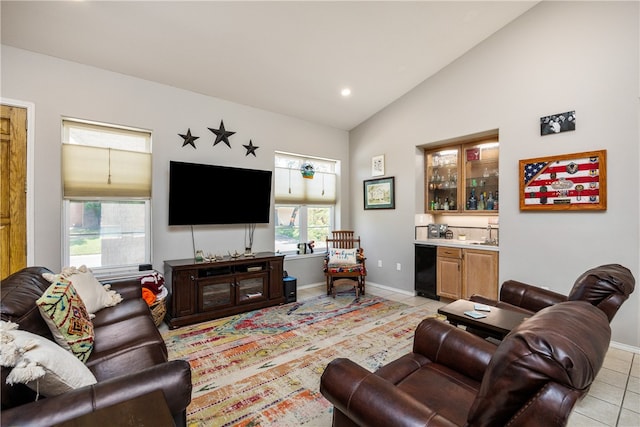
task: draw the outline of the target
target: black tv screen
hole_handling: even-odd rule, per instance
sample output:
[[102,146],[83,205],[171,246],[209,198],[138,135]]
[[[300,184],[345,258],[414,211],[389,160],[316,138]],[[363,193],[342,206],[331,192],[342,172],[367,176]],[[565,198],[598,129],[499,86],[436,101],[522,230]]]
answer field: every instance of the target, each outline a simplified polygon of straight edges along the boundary
[[269,223],[272,171],[247,169],[184,162],[170,161],[169,204],[169,225],[237,224]]

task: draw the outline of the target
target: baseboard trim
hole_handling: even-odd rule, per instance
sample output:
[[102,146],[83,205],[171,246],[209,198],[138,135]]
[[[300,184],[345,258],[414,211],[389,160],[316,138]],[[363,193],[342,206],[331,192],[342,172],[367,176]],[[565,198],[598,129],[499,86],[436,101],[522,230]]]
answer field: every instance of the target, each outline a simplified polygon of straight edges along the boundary
[[611,347],[625,351],[630,352],[637,354],[640,354],[640,347],[636,347],[625,344],[613,341],[610,343],[610,347]]

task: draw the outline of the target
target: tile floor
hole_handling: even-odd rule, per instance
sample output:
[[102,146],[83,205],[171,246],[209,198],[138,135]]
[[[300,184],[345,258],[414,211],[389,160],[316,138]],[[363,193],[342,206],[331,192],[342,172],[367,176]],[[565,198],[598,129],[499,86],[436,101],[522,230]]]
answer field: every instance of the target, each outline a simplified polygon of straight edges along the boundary
[[[632,427],[640,427],[640,354],[618,349],[612,347],[607,354],[603,366],[591,387],[589,394],[576,405],[568,423],[568,427],[599,427],[603,426]],[[424,305],[427,310],[435,312],[442,303],[437,301],[421,297],[409,296],[382,288],[369,285],[366,290],[368,294],[381,296],[388,299],[399,301],[412,306]],[[326,289],[323,285],[298,290],[298,300],[324,293]]]

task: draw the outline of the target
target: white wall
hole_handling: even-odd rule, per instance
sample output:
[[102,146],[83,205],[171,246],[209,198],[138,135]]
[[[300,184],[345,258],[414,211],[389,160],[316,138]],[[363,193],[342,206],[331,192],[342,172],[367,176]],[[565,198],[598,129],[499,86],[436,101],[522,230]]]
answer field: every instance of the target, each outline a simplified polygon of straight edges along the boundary
[[[164,259],[187,258],[193,256],[191,231],[189,227],[168,227],[168,161],[173,160],[273,170],[275,150],[280,150],[341,160],[341,172],[348,177],[348,134],[344,131],[142,80],[2,45],[1,81],[3,98],[32,102],[35,106],[35,154],[34,158],[35,226],[34,264],[57,270],[61,267],[61,187],[60,169],[61,118],[65,116],[148,129],[153,132],[153,190],[152,212],[154,268],[162,271]],[[195,231],[195,247],[215,253],[244,251],[244,226],[196,226]],[[258,225],[255,234],[254,251],[273,251],[273,221],[268,225]],[[216,136],[206,128],[218,128],[222,119],[227,130],[237,132],[230,138],[231,150],[224,144],[213,145]],[[184,134],[188,128],[198,137],[195,150],[190,146],[182,147],[183,140],[178,134]],[[194,202],[194,208],[211,208],[211,203],[206,200],[207,195],[215,191],[214,187],[202,186],[202,203]],[[248,144],[250,138],[257,147],[256,156],[247,156],[243,144]],[[339,181],[342,197],[349,199],[348,179]],[[348,218],[348,203],[340,203],[338,217]],[[233,183],[220,183],[216,185],[233,185]]]
[[[543,285],[566,294],[579,274],[589,268],[606,263],[621,263],[639,277],[639,120],[639,2],[543,2],[350,133],[352,204],[352,222],[363,240],[369,262],[369,281],[409,290],[413,288],[413,258],[414,214],[422,211],[423,176],[417,146],[497,128],[500,132],[500,280],[513,279]],[[607,173],[608,207],[606,212],[519,212],[518,161],[522,159],[600,149],[607,149]],[[362,204],[362,180],[370,178],[371,156],[386,154],[386,174],[396,178],[396,210],[364,211]],[[640,346],[639,312],[640,290],[636,290],[623,306],[612,323],[614,341],[636,347]],[[539,117],[569,110],[577,110],[577,131],[541,137],[539,133]],[[376,267],[378,259],[383,260],[383,268]],[[402,271],[396,271],[396,262],[402,265]]]

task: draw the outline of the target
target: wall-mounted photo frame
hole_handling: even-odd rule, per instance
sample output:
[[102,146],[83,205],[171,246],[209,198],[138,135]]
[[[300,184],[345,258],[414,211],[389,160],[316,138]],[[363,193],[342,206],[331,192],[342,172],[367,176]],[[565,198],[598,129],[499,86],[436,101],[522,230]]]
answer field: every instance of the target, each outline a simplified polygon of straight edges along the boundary
[[540,119],[540,132],[541,136],[559,133],[569,131],[574,131],[576,128],[576,112],[574,110],[542,117]]
[[367,180],[364,181],[364,210],[375,209],[395,209],[395,188],[394,177],[387,178],[383,178]]
[[371,168],[371,175],[374,176],[383,176],[385,172],[385,159],[384,155],[380,155],[372,157]]
[[520,210],[545,210],[564,211],[587,210],[606,210],[607,195],[606,190],[606,150],[593,151],[528,159],[519,161],[520,188]]

